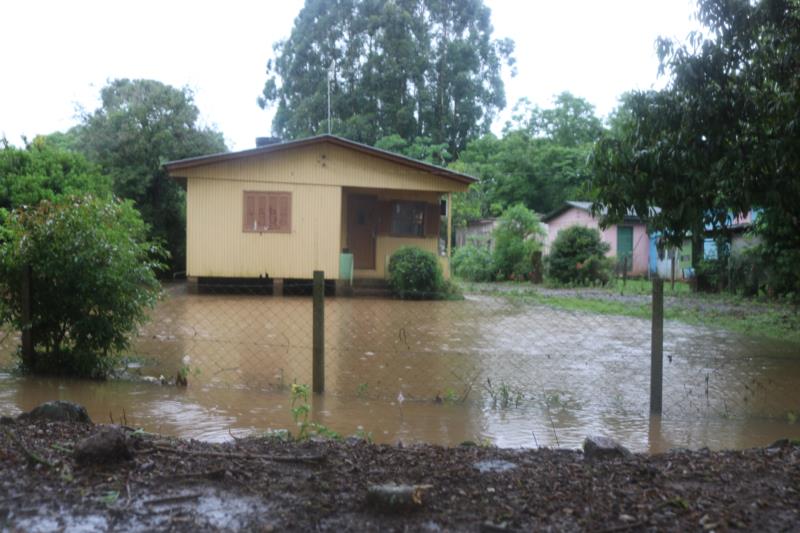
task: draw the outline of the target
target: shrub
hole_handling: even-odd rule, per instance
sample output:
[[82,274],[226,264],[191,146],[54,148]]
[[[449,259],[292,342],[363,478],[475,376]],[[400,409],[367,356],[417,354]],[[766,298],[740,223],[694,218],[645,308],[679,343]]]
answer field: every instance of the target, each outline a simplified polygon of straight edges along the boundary
[[411,246],[398,249],[391,257],[389,263],[389,281],[392,291],[401,298],[416,299],[439,298],[444,288],[444,282],[442,270],[437,257],[433,253]]
[[541,248],[540,239],[544,236],[544,231],[536,214],[520,204],[508,208],[501,216],[499,224],[493,233],[495,244],[493,256],[494,266],[500,279],[529,279],[533,267],[532,260],[533,253]]
[[552,245],[548,261],[548,273],[550,278],[560,283],[584,284],[605,283],[609,281],[613,261],[605,256],[610,248],[607,243],[602,242],[598,230],[579,226],[574,226],[560,231]]
[[491,252],[485,247],[468,244],[457,248],[452,257],[451,265],[456,276],[465,280],[478,282],[493,281],[495,271]]
[[33,361],[22,361],[23,367],[29,371],[68,374],[90,377],[103,377],[110,371],[114,355],[127,346],[129,336],[146,318],[146,309],[154,305],[161,290],[153,271],[161,265],[160,260],[165,256],[160,246],[146,240],[147,228],[130,202],[68,197],[53,203],[44,199],[36,208],[16,210],[9,214],[5,223],[5,241],[0,244],[0,322],[9,322],[21,330],[24,326],[21,314],[23,272],[30,266],[32,291],[32,324],[36,355]]

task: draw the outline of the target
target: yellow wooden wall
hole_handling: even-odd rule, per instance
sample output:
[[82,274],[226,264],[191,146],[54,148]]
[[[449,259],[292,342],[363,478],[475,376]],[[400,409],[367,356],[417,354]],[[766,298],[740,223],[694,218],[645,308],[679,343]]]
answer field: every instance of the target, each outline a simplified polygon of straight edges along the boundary
[[[355,151],[326,143],[174,170],[172,176],[187,178],[187,275],[194,277],[254,277],[265,275],[275,278],[311,278],[314,270],[323,270],[329,280],[339,275],[339,255],[346,242],[346,226],[343,222],[342,187],[372,194],[378,189],[391,192],[396,199],[415,199],[435,204],[445,192],[467,190],[467,185]],[[280,234],[242,232],[243,194],[244,190],[292,191],[292,232]],[[402,245],[415,245],[438,254],[436,239],[378,237],[375,271],[356,271],[356,276],[384,278],[386,257]]]
[[[312,278],[314,270],[323,270],[328,278],[338,278],[339,267],[340,237],[338,225],[330,222],[341,219],[341,187],[199,179],[189,179],[187,186],[187,275],[215,277],[257,277],[264,274],[274,278]],[[292,233],[243,233],[242,226],[243,194],[245,190],[287,191],[292,193]]]
[[468,185],[335,145],[321,143],[313,145],[182,169],[174,170],[173,175],[191,179],[196,177],[203,178],[291,183],[424,191],[453,192],[467,190]]

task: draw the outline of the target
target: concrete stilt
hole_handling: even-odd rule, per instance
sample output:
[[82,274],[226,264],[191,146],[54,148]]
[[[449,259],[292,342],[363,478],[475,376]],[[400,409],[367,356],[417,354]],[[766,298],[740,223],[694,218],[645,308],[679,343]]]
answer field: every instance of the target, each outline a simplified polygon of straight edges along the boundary
[[282,297],[284,293],[284,278],[274,278],[273,281],[273,290],[272,294],[276,297]]

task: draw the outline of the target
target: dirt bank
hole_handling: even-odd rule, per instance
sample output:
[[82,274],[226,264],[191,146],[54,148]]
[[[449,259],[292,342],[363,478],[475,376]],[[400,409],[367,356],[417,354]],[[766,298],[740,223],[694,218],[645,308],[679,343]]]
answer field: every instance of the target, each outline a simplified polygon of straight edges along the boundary
[[[88,530],[282,530],[483,531],[576,530],[607,531],[636,530],[798,530],[800,498],[800,447],[788,445],[778,448],[727,452],[677,451],[657,456],[635,455],[618,459],[591,460],[576,451],[542,449],[525,451],[465,446],[459,448],[379,446],[356,440],[295,443],[257,437],[219,445],[128,432],[133,458],[114,465],[78,464],[72,452],[81,439],[98,431],[99,426],[78,423],[6,421],[0,429],[0,530],[44,531],[77,528]],[[417,485],[422,500],[417,509],[394,513],[367,505],[368,487],[389,482]]]

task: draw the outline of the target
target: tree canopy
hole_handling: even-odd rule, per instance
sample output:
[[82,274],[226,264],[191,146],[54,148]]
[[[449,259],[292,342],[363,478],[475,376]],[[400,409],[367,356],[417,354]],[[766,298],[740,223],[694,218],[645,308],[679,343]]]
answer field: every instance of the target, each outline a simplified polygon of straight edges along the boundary
[[[594,186],[598,203],[608,207],[610,219],[621,219],[630,208],[642,215],[673,244],[680,244],[687,233],[702,234],[705,227],[724,228],[733,214],[745,212],[755,207],[765,209],[765,216],[777,224],[789,227],[793,235],[800,234],[800,55],[800,3],[796,0],[699,0],[699,20],[708,27],[709,35],[693,34],[685,44],[662,38],[657,44],[663,70],[669,74],[668,87],[659,91],[635,91],[625,96],[614,129],[597,144],[593,157]],[[660,206],[660,214],[649,210],[652,206]]]
[[296,138],[326,132],[328,75],[332,64],[331,103],[334,133],[368,144],[395,134],[409,142],[417,138],[429,138],[434,145],[445,143],[448,151],[454,158],[469,140],[487,132],[497,111],[505,106],[504,86],[500,75],[503,62],[513,66],[513,41],[493,39],[490,12],[481,0],[398,0],[391,2],[364,0],[306,0],[289,38],[274,44],[275,58],[267,63],[267,81],[258,103],[263,107],[276,106],[272,133],[284,138]]
[[[172,255],[172,269],[183,270],[185,250],[185,218],[184,193],[175,182],[167,177],[162,165],[165,161],[225,151],[226,147],[221,133],[213,129],[201,126],[199,122],[199,111],[188,88],[178,89],[157,81],[120,79],[112,81],[101,90],[101,107],[83,115],[81,124],[70,132],[71,144],[101,166],[104,172],[112,176],[114,193],[120,197],[133,200],[152,232],[151,236],[163,241]],[[57,141],[64,142],[64,138],[58,137]]]
[[24,206],[34,206],[43,200],[54,200],[65,195],[93,194],[97,196],[108,196],[111,191],[111,183],[109,178],[101,173],[98,166],[88,161],[83,155],[58,147],[43,137],[37,137],[24,148],[17,148],[5,143],[0,150],[0,208],[9,210]]
[[565,92],[555,97],[553,107],[545,109],[531,106],[524,100],[517,105],[513,121],[507,125],[501,138],[489,134],[470,142],[453,167],[476,176],[481,180],[464,199],[463,207],[475,212],[476,202],[481,216],[494,215],[519,202],[539,213],[546,213],[554,209],[567,199],[583,199],[588,178],[587,160],[594,142],[601,134],[603,127],[592,106],[584,99]]

